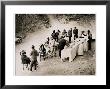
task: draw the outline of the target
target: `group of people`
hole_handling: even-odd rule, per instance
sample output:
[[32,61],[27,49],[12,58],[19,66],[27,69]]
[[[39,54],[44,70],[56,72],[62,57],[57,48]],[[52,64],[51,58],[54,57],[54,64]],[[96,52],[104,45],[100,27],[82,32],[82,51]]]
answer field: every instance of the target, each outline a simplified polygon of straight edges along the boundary
[[80,37],[84,38],[84,36],[87,36],[88,38],[88,50],[91,50],[91,45],[92,39],[92,35],[90,31],[91,30],[88,30],[86,35],[85,31],[82,31],[81,36]]
[[[26,53],[23,49],[20,53],[23,66],[23,71],[24,69],[24,64],[26,64],[26,69],[27,67],[29,71],[29,67],[31,72],[32,70],[33,65],[34,67],[35,71],[38,65],[37,57],[39,54],[37,50],[36,50],[34,45],[32,45],[32,49],[30,54],[31,58],[31,61],[30,59],[26,54]],[[28,68],[29,63],[30,65]]]
[[[22,61],[23,67],[24,70],[24,64],[27,64],[27,68],[29,63],[30,65],[30,71],[32,71],[33,66],[35,69],[35,71],[38,65],[37,56],[40,56],[40,60],[41,62],[41,58],[42,56],[44,60],[50,55],[51,57],[56,56],[56,52],[58,49],[59,53],[59,57],[61,58],[61,51],[64,49],[65,45],[68,46],[69,46],[69,45],[71,42],[71,38],[74,37],[74,40],[78,38],[78,30],[75,26],[73,30],[71,27],[68,31],[68,32],[64,29],[62,33],[61,32],[60,30],[57,30],[56,33],[54,29],[51,35],[51,37],[48,37],[45,43],[40,45],[39,50],[39,52],[36,50],[34,45],[32,45],[32,50],[30,54],[31,58],[31,61],[30,58],[26,56],[26,52],[24,50],[21,52],[20,53]],[[91,49],[91,47],[92,35],[90,31],[89,29],[87,34],[86,35],[84,31],[82,31],[81,36],[81,37],[86,36],[88,36],[88,40],[89,38],[88,43],[89,44],[88,47],[90,51]],[[64,39],[66,38],[70,39],[68,40]],[[28,61],[23,61],[23,60],[27,60]]]
[[[69,39],[69,43],[71,43],[71,39],[73,34],[74,36],[74,41],[77,37],[78,39],[78,30],[75,26],[73,30],[72,29],[71,27],[68,31],[68,32],[64,29],[62,33],[60,34],[64,37],[62,38],[68,37]],[[58,32],[57,39],[58,37],[58,36],[60,33],[59,29],[56,33],[57,34]],[[54,32],[55,34],[55,29]],[[59,38],[60,38],[60,37],[59,36]]]

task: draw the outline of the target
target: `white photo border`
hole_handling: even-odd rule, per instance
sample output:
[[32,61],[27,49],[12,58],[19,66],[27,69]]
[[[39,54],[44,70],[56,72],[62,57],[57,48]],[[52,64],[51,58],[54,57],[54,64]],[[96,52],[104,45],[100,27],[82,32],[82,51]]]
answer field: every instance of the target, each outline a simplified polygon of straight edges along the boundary
[[[8,85],[106,85],[106,5],[53,5],[21,5],[6,5],[5,8],[5,46],[5,59],[6,57],[5,62],[5,84]],[[15,14],[96,14],[96,75],[94,76],[15,76],[15,44],[14,40],[15,26]]]

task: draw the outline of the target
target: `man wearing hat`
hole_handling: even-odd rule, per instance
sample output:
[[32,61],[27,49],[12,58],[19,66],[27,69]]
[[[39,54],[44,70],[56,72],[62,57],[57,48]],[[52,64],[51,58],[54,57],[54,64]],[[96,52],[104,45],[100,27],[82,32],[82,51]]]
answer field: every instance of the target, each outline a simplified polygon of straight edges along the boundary
[[35,48],[34,44],[33,46],[32,44],[32,50],[30,54],[32,60],[31,63],[30,71],[32,71],[32,67],[34,66],[35,67],[35,71],[38,64],[37,57],[39,54]]

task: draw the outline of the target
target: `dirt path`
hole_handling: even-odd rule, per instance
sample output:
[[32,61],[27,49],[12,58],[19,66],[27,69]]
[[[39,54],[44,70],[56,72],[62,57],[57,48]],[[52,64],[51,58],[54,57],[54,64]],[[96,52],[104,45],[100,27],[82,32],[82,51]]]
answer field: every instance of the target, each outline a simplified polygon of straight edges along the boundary
[[[31,49],[31,45],[33,44],[36,45],[36,48],[38,47],[37,44],[43,41],[43,38],[42,41],[38,40],[37,39],[35,43],[35,39],[40,36],[40,38],[41,38],[40,34],[38,33],[37,32],[35,36],[34,34],[31,38],[31,34],[29,38],[31,39],[26,38],[29,40],[27,42],[25,39],[25,42],[21,44],[16,46],[16,75],[27,75],[25,76],[30,75],[30,76],[35,75],[78,75],[83,74],[81,75],[87,74],[87,75],[91,74],[90,75],[95,73],[95,57],[94,52],[90,51],[88,53],[84,53],[84,56],[77,56],[74,60],[74,61],[70,63],[70,61],[69,63],[67,59],[65,62],[60,62],[62,61],[58,58],[58,53],[57,56],[57,57],[52,58],[50,59],[46,59],[44,62],[42,59],[41,63],[38,58],[39,66],[37,70],[38,71],[32,71],[34,72],[28,71],[26,68],[23,72],[22,68],[19,52],[22,50],[20,49],[25,49],[27,53],[28,57]],[[92,45],[93,49],[95,49],[94,45],[96,44],[94,42]],[[44,34],[42,37],[44,36],[45,38]],[[39,36],[37,35],[38,34],[39,34]],[[31,40],[33,39],[34,41]]]
[[[61,62],[61,60],[57,57],[55,57],[51,59],[47,59],[46,61],[42,61],[40,62],[38,58],[39,66],[37,70],[38,71],[34,71],[32,72],[27,70],[27,69],[23,71],[22,68],[20,54],[19,54],[21,50],[25,50],[27,52],[27,56],[31,57],[29,55],[31,50],[31,46],[34,45],[36,46],[34,47],[38,50],[40,44],[44,42],[49,35],[50,37],[50,34],[53,30],[58,29],[63,30],[64,28],[69,29],[70,27],[74,27],[71,23],[71,26],[62,25],[58,25],[60,24],[58,21],[52,20],[52,17],[50,17],[51,19],[52,27],[49,29],[40,30],[36,32],[28,34],[26,38],[25,39],[21,44],[17,45],[16,44],[15,56],[16,62],[15,64],[16,68],[15,66],[16,75],[27,75],[25,76],[30,75],[72,75],[89,74],[94,74],[95,68],[95,56],[93,57],[90,55],[92,53],[88,54],[86,53],[85,52],[84,56],[80,56],[76,57],[74,61],[70,63],[69,64],[68,60],[65,62]],[[95,48],[96,47],[92,48],[95,49]],[[94,43],[93,45],[95,45]]]

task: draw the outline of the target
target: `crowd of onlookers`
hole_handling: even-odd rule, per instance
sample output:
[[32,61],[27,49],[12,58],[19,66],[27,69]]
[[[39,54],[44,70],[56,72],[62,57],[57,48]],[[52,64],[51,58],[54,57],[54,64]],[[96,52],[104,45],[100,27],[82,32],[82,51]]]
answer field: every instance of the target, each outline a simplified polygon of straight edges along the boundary
[[[55,31],[54,29],[50,37],[48,37],[45,43],[40,45],[39,50],[36,50],[34,45],[32,45],[32,50],[30,54],[31,58],[27,57],[26,53],[23,49],[22,52],[20,52],[22,62],[23,66],[23,70],[24,68],[24,64],[25,64],[27,65],[26,68],[27,66],[29,70],[30,69],[31,72],[34,65],[34,67],[36,71],[36,67],[38,66],[37,56],[41,57],[40,58],[40,62],[43,58],[44,60],[49,57],[53,58],[51,57],[56,57],[56,53],[58,50],[60,59],[61,57],[61,52],[64,48],[66,46],[64,45],[69,46],[72,41],[72,38],[74,38],[74,40],[75,40],[80,37],[81,38],[83,38],[83,36],[88,36],[88,49],[91,50],[91,47],[92,35],[89,29],[86,35],[85,31],[82,31],[81,36],[78,36],[78,30],[75,26],[73,30],[73,28],[70,28],[67,32],[65,29],[61,32],[60,30]],[[29,63],[30,65],[30,66],[29,68],[28,65]],[[68,39],[68,40],[66,39],[67,37]]]

